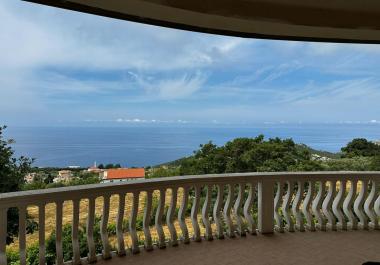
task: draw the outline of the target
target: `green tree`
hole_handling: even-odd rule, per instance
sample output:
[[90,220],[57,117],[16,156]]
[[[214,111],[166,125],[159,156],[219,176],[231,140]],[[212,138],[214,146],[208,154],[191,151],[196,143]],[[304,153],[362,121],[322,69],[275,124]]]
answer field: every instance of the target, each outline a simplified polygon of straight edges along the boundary
[[110,169],[114,168],[114,166],[111,162],[110,164],[106,164],[105,167],[105,169]]
[[380,155],[380,145],[374,144],[376,143],[371,142],[364,138],[358,138],[354,139],[346,145],[347,146],[340,149],[343,153],[342,157],[346,157],[365,156],[363,157],[371,156],[375,156]]
[[196,174],[204,174],[236,172],[254,172],[273,171],[306,170],[310,171],[315,170],[322,170],[323,168],[319,162],[311,160],[311,154],[309,150],[305,148],[301,148],[291,139],[272,138],[265,140],[263,134],[253,138],[237,138],[219,147],[211,142],[201,145],[199,150],[195,151],[193,156],[180,160],[179,165],[181,175]]
[[[3,133],[7,126],[2,126],[0,129],[0,193],[19,191],[22,189],[24,182],[24,177],[30,170],[33,160],[22,156],[18,158],[14,158],[14,151],[10,145],[16,141],[12,140],[13,139],[8,140],[4,139]],[[7,213],[7,244],[13,242],[13,237],[18,234],[18,210],[15,208],[10,208]],[[28,219],[28,223],[27,232],[32,233],[36,228],[36,223]]]

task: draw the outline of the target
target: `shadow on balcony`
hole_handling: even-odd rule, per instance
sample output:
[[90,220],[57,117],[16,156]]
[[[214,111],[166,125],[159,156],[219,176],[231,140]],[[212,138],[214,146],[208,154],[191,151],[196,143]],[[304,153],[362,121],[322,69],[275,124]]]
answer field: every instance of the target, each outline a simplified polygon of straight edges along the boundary
[[103,260],[96,264],[107,265],[118,265],[129,264],[138,265],[153,264],[157,265],[178,264],[184,265],[203,264],[216,264],[220,265],[237,264],[241,265],[250,264],[290,264],[294,265],[309,264],[338,264],[353,265],[361,264],[368,261],[380,261],[380,231],[367,231],[359,230],[357,231],[330,231],[326,232],[320,231],[315,232],[293,233],[275,233],[272,235],[256,235],[258,236],[246,235],[248,237],[209,241],[193,242],[188,245],[181,244],[177,247],[172,247],[164,249],[159,249],[149,252],[143,251],[136,255],[128,255],[125,257],[115,257],[109,260]]

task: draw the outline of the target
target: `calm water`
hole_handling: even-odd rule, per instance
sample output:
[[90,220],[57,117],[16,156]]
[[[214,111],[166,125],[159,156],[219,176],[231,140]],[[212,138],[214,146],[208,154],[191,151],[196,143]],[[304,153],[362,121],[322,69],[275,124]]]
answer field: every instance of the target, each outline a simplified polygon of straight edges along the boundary
[[28,128],[22,127],[8,127],[5,135],[16,140],[14,147],[17,155],[23,155],[36,158],[35,166],[58,166],[62,167],[71,165],[88,166],[95,162],[102,163],[119,163],[125,166],[141,166],[154,165],[174,160],[186,156],[191,155],[193,150],[197,149],[200,144],[210,140],[219,145],[237,137],[253,137],[263,133],[266,137],[292,138],[299,143],[304,143],[316,149],[336,152],[354,137],[362,137],[372,140],[380,139],[380,124],[359,124],[355,125],[339,124],[325,124],[323,125],[262,125],[255,127],[234,128],[211,127],[207,128],[195,127],[32,127]]

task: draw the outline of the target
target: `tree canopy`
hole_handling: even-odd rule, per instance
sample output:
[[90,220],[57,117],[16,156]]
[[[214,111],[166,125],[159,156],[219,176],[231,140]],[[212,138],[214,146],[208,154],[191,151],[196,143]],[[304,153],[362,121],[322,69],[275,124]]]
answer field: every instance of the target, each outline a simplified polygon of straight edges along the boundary
[[371,142],[364,138],[357,138],[355,139],[354,139],[345,146],[345,147],[341,148],[343,158],[344,157],[351,157],[362,156],[366,157],[379,156],[380,154],[380,145]]
[[301,148],[291,139],[272,138],[265,140],[263,134],[253,138],[237,138],[227,143],[223,146],[218,147],[210,141],[204,145],[200,145],[200,149],[194,152],[194,156],[181,160],[180,165],[180,171],[181,175],[237,172],[288,171],[292,170],[296,171],[303,170],[320,170],[320,165],[315,161],[311,160],[311,152],[305,148]]
[[[24,183],[24,177],[30,170],[31,165],[34,160],[22,156],[18,158],[14,158],[14,151],[10,145],[15,141],[11,139],[8,140],[4,139],[3,133],[7,126],[2,126],[0,129],[0,193],[19,191],[21,190]],[[8,209],[7,218],[7,243],[11,243],[13,241],[13,237],[18,234],[18,210],[14,208]],[[35,228],[36,223],[32,221],[28,220],[27,232],[32,232]]]

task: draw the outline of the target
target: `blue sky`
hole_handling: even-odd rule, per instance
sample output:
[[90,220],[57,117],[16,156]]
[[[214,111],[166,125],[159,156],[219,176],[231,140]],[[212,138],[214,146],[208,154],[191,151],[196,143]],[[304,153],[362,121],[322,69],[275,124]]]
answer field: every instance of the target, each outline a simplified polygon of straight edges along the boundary
[[329,44],[248,39],[202,34],[139,24],[68,11],[12,0],[1,0],[0,8],[0,123],[9,125],[132,124],[146,123],[159,124],[186,123],[193,124],[238,124],[290,122],[380,122],[380,45]]

